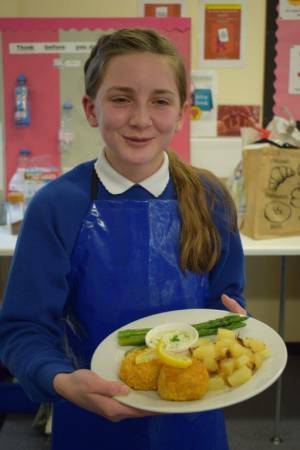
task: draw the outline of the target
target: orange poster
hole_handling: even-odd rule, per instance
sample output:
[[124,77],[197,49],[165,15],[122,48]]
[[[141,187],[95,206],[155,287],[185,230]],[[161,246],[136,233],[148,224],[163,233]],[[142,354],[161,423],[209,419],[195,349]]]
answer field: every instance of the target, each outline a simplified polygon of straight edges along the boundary
[[206,4],[204,14],[204,25],[205,29],[204,40],[204,60],[239,60],[241,56],[241,4]]
[[147,17],[155,16],[158,17],[180,17],[181,15],[181,4],[177,3],[173,4],[163,3],[145,3],[144,6],[144,16]]

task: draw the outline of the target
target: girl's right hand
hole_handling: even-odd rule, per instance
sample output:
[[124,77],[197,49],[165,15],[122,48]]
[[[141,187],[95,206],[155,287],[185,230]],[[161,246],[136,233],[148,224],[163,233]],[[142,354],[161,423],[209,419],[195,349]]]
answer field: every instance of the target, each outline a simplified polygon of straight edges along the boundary
[[110,381],[106,381],[88,369],[81,369],[70,373],[59,373],[54,377],[53,384],[55,391],[64,398],[74,403],[78,406],[102,416],[113,422],[117,422],[124,419],[148,416],[154,414],[124,405],[111,397],[118,395],[127,395],[130,390],[128,386],[120,382]]

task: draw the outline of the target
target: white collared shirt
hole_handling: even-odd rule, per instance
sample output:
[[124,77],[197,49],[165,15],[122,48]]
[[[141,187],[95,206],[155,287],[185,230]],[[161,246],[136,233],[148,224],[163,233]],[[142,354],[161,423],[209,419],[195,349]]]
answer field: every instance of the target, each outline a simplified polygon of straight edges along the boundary
[[135,183],[125,177],[118,172],[111,166],[106,158],[104,149],[103,149],[94,165],[98,178],[103,184],[107,191],[114,195],[123,193],[135,185],[139,185],[156,197],[160,196],[166,187],[169,181],[169,159],[167,154],[165,151],[163,163],[159,169],[151,176],[138,183]]

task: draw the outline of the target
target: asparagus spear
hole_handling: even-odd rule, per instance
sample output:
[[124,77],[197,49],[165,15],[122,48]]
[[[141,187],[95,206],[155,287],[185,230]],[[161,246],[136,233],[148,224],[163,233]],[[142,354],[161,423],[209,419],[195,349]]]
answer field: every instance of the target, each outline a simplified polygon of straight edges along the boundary
[[[199,336],[203,336],[216,334],[219,327],[220,328],[235,329],[243,327],[247,324],[243,322],[248,319],[248,316],[242,316],[234,314],[230,314],[223,317],[192,325],[193,327],[197,329]],[[145,328],[143,329],[126,329],[118,331],[118,341],[119,345],[124,346],[132,345],[134,346],[145,345],[145,337],[150,328]]]

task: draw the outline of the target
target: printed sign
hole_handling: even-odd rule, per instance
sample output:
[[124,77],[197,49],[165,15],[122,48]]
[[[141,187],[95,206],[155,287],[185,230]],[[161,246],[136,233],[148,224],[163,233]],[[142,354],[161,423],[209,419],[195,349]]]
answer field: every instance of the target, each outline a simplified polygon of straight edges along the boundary
[[43,53],[41,54],[64,53],[89,53],[96,43],[92,42],[31,42],[22,42],[18,43],[13,43],[9,44],[9,54],[36,54]]
[[300,0],[280,0],[279,11],[279,15],[280,19],[287,20],[299,20],[300,18]]
[[289,94],[300,94],[300,45],[296,46],[292,46],[290,49],[290,57],[289,78],[289,86],[288,90]]

